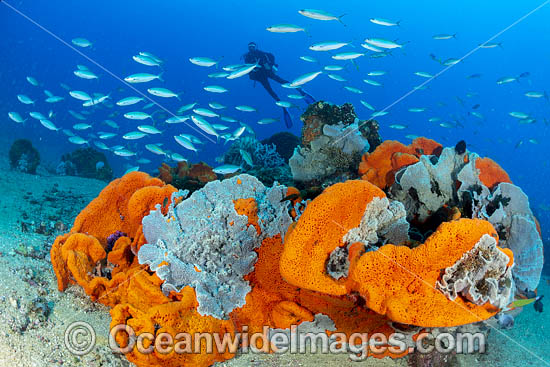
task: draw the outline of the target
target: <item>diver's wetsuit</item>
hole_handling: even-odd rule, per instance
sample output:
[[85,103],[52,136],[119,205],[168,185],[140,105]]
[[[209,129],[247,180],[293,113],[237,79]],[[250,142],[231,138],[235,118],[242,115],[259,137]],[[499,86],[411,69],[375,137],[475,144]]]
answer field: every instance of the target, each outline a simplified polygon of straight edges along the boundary
[[[258,63],[258,67],[254,68],[249,74],[249,79],[260,82],[267,92],[278,102],[280,99],[276,93],[273,90],[268,79],[271,79],[281,84],[289,83],[286,80],[276,75],[273,70],[273,67],[277,67],[274,55],[270,53],[258,50],[255,43],[252,42],[248,44],[249,52],[244,55],[243,56],[245,63],[250,64]],[[283,108],[283,115],[285,123],[288,128],[292,128],[292,119],[286,108]],[[297,91],[303,96],[306,103],[310,104],[315,102],[314,98],[308,94],[304,92],[301,88],[297,88]]]
[[249,75],[250,79],[259,82],[276,101],[280,101],[280,99],[272,88],[268,79],[272,79],[281,84],[288,83],[286,80],[276,75],[273,71],[273,66],[277,67],[274,55],[270,53],[261,51],[256,49],[248,52],[244,56],[244,62],[248,64],[254,64],[258,61],[259,66],[250,72]]

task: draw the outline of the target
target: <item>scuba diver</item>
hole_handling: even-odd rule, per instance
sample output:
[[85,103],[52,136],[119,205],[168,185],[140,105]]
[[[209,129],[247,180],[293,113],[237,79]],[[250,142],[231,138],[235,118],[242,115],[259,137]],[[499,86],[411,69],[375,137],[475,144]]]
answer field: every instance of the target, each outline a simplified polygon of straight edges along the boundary
[[[249,74],[249,78],[260,83],[264,88],[276,101],[281,101],[270,85],[269,78],[281,84],[285,84],[289,82],[275,74],[274,69],[276,72],[278,66],[275,62],[275,58],[273,54],[259,50],[255,42],[250,42],[248,45],[248,52],[243,57],[245,63],[250,64],[258,63],[258,67],[254,68]],[[297,88],[298,92],[303,96],[306,103],[310,104],[315,102],[314,98],[299,88]],[[292,127],[292,120],[286,108],[283,108],[284,118],[287,128]]]

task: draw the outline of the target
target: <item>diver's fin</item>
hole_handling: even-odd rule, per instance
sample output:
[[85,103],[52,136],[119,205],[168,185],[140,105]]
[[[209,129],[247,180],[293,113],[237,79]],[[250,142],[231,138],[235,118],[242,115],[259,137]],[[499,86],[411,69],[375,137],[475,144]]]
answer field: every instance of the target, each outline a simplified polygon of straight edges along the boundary
[[315,98],[311,96],[311,95],[306,92],[302,90],[304,98],[304,100],[308,105],[312,104],[316,102]]
[[286,108],[283,108],[284,119],[286,127],[290,129],[293,126],[292,119],[289,113]]

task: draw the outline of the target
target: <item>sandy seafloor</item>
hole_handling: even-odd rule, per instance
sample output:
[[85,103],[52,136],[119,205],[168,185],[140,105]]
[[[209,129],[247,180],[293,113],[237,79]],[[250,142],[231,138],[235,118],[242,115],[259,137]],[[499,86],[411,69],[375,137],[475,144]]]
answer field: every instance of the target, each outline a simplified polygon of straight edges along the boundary
[[[38,175],[29,175],[10,170],[7,157],[8,144],[0,144],[0,366],[132,366],[123,356],[113,354],[109,348],[107,339],[110,316],[106,307],[92,302],[78,286],[72,286],[63,293],[58,292],[56,281],[49,259],[49,250],[55,238],[61,231],[46,235],[34,233],[34,229],[43,221],[47,226],[59,219],[70,228],[75,217],[105,186],[105,182],[82,178],[50,176],[40,169]],[[535,312],[532,306],[528,306],[516,319],[514,328],[510,330],[491,330],[488,341],[488,353],[457,357],[457,366],[537,366],[550,365],[550,309],[541,314]],[[406,360],[372,359],[362,362],[352,362],[346,354],[334,355],[266,355],[248,354],[218,365],[231,366],[365,366],[407,366]],[[74,321],[85,321],[93,326],[97,335],[96,347],[87,355],[82,357],[72,356],[64,346],[63,337],[67,325]],[[545,278],[540,282],[539,293],[550,295],[549,279]],[[30,226],[29,232],[22,232],[21,221],[36,223]]]

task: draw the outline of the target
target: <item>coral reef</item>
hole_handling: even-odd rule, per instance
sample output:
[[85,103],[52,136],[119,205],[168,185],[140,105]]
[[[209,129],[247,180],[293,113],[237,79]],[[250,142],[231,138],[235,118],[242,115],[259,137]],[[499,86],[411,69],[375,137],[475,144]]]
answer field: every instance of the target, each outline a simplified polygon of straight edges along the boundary
[[[276,182],[288,185],[293,185],[290,169],[285,159],[279,153],[280,148],[273,142],[260,142],[253,137],[243,137],[233,143],[223,157],[224,163],[242,167],[241,171],[254,176],[260,180],[265,185],[271,186]],[[247,153],[252,161],[252,166],[245,161],[242,152]],[[287,136],[282,134],[275,141],[280,144],[279,140]],[[288,146],[280,145],[284,148],[288,149]],[[292,137],[295,135],[286,133]]]
[[334,105],[321,101],[320,101],[310,105],[301,117],[303,124],[301,137],[302,139],[301,143],[303,147],[309,147],[309,144],[315,139],[323,134],[323,129],[325,125],[332,125],[340,123],[347,125],[354,123],[357,117],[355,113],[353,105],[347,103],[341,106]]
[[399,245],[403,244],[409,240],[408,234],[409,228],[409,224],[406,220],[406,212],[403,204],[397,201],[390,201],[386,198],[382,198],[374,197],[367,205],[360,223],[358,227],[351,229],[343,238],[344,243],[349,245],[358,242],[362,243],[367,251],[376,250],[381,245],[388,243]]
[[408,221],[417,220],[424,223],[428,217],[445,205],[456,202],[455,183],[456,177],[456,173],[464,164],[463,158],[455,153],[454,149],[449,148],[445,148],[439,157],[430,155],[421,155],[418,162],[407,166],[406,169],[401,170],[395,176],[395,181],[390,189],[393,198],[404,204],[408,214]]
[[536,289],[540,278],[543,262],[541,237],[537,230],[536,220],[530,210],[527,196],[516,186],[512,184],[507,174],[494,162],[487,158],[480,158],[477,154],[464,151],[460,153],[454,148],[444,148],[442,151],[437,143],[420,137],[407,147],[397,142],[385,142],[372,153],[364,156],[360,168],[363,178],[387,190],[389,198],[403,203],[407,212],[407,220],[414,225],[414,230],[420,232],[420,241],[426,238],[437,226],[453,217],[479,218],[489,221],[499,233],[500,247],[511,249],[515,255],[515,265],[512,271],[517,293]]
[[278,153],[274,144],[268,145],[260,143],[256,148],[252,155],[254,164],[263,167],[269,168],[278,167],[284,165],[285,163],[284,159]]
[[309,106],[301,118],[303,122],[301,145],[295,148],[294,152],[289,162],[294,180],[305,186],[312,184],[323,184],[327,185],[357,177],[351,174],[359,163],[361,155],[375,148],[381,142],[378,132],[378,125],[375,120],[361,121],[356,116],[352,105],[346,104],[339,106],[329,104],[321,101]]
[[[455,326],[484,320],[496,314],[498,305],[485,304],[478,305],[462,298],[451,300],[435,287],[440,275],[440,270],[451,266],[478,243],[481,237],[485,235],[496,236],[494,230],[488,222],[480,220],[463,219],[456,221],[444,223],[421,245],[411,250],[405,246],[385,245],[377,251],[367,252],[358,259],[354,269],[350,270],[352,281],[351,288],[358,291],[365,299],[368,307],[379,313],[387,315],[391,320],[401,323],[427,327]],[[499,289],[499,294],[504,295],[509,294],[512,285],[508,283],[508,288]]]
[[325,124],[322,130],[322,134],[318,136],[313,140],[309,142],[308,147],[297,147],[289,161],[289,163],[294,180],[301,182],[321,182],[327,178],[349,172],[353,172],[353,168],[358,165],[361,155],[369,149],[369,143],[360,133],[358,127],[358,121],[346,126],[341,123],[334,125]]
[[223,164],[230,164],[239,166],[244,162],[241,152],[241,150],[246,152],[252,156],[260,142],[253,137],[249,136],[246,136],[239,139],[232,143],[228,150],[224,153],[223,158]]
[[[388,199],[382,190],[362,179],[332,185],[307,205],[301,216],[291,216],[292,206],[300,203],[300,191],[282,186],[265,187],[257,178],[244,174],[221,181],[214,181],[190,195],[139,172],[134,172],[114,181],[79,215],[71,232],[58,238],[50,252],[61,291],[70,283],[77,283],[95,300],[111,307],[112,325],[128,325],[138,332],[218,332],[233,334],[242,331],[256,332],[268,325],[270,333],[299,324],[299,331],[324,330],[328,333],[380,332],[389,335],[395,330],[389,322],[429,327],[455,326],[487,319],[504,307],[513,293],[511,273],[514,258],[510,250],[497,247],[496,232],[488,221],[477,219],[462,219],[443,224],[422,244],[411,250],[405,208],[401,203]],[[242,342],[233,350],[194,353],[142,354],[134,347],[124,352],[127,358],[138,365],[173,366],[190,363],[204,366],[231,358],[247,344]],[[116,343],[123,348],[131,341],[126,333],[115,334]],[[368,346],[368,355],[402,357],[408,353],[375,355]],[[272,351],[273,346],[255,345]]]
[[296,286],[330,295],[345,295],[347,291],[344,283],[335,280],[326,273],[327,260],[335,249],[346,245],[343,241],[344,236],[352,229],[359,226],[368,203],[372,201],[374,197],[384,198],[385,194],[381,190],[365,181],[353,180],[331,186],[315,199],[309,203],[297,224],[287,236],[285,246],[280,265],[281,274],[286,281]]
[[[297,325],[305,322],[316,328],[323,327],[328,334],[343,333],[348,337],[358,330],[365,332],[380,332],[388,329],[387,321],[385,317],[365,308],[352,297],[338,297],[327,295],[298,288],[286,282],[282,277],[279,271],[279,265],[283,249],[280,235],[264,240],[261,247],[256,250],[258,257],[254,271],[246,277],[252,285],[252,291],[247,295],[246,304],[243,308],[235,310],[231,316],[238,328],[246,324],[251,331],[261,331],[261,325],[268,325],[273,329],[286,329],[291,325]],[[319,313],[328,316],[321,319]]]
[[[365,211],[380,207],[380,201],[385,198],[384,193],[375,186],[363,181],[348,181],[344,183],[333,185],[309,204],[297,224],[287,236],[280,264],[281,274],[286,281],[299,287],[331,295],[343,295],[358,292],[364,299],[368,308],[399,323],[430,327],[454,326],[486,319],[494,315],[502,305],[479,304],[459,299],[452,301],[436,288],[441,270],[452,266],[477,244],[485,234],[497,237],[491,223],[481,220],[463,219],[443,224],[421,245],[413,249],[405,245],[384,244],[380,247],[368,248],[369,242],[378,242],[378,236],[371,235],[377,231],[384,232],[384,221],[373,221],[373,212],[364,216]],[[334,279],[326,265],[335,249],[344,247],[347,241],[358,241],[358,232],[366,233],[365,240],[352,243],[347,252],[349,264],[348,275]],[[513,286],[512,281],[499,283],[497,297],[508,300]],[[512,263],[507,256],[504,269],[499,268],[498,280],[508,274]],[[404,215],[402,208],[392,212],[397,214],[394,223],[398,223]],[[494,273],[482,273],[482,278],[495,277]],[[487,258],[493,260],[494,253],[490,253]],[[395,237],[403,239],[407,238],[401,234]],[[499,250],[498,254],[512,255]],[[401,232],[407,229],[397,225]],[[374,200],[373,207],[368,205]]]
[[36,169],[40,163],[40,156],[38,152],[34,147],[30,141],[26,139],[19,139],[14,141],[10,148],[9,153],[9,159],[11,168],[23,172],[32,174],[36,174]]
[[327,264],[327,271],[331,277],[338,279],[344,276],[348,276],[349,266],[350,265],[348,257],[351,246],[358,247],[357,243],[362,243],[364,251],[372,251],[387,243],[397,244],[398,245],[405,244],[409,239],[408,233],[409,229],[409,225],[406,220],[406,213],[404,207],[400,202],[394,201],[390,202],[387,198],[374,197],[367,205],[360,222],[359,226],[351,229],[344,235],[343,240],[345,247],[337,247],[330,255]]
[[103,153],[89,147],[87,148],[80,148],[68,154],[62,155],[60,164],[56,167],[56,172],[60,175],[81,176],[79,177],[93,178],[106,181],[112,179],[113,173],[106,157]]
[[[50,252],[53,269],[57,277],[59,290],[63,291],[71,283],[77,283],[93,298],[98,299],[106,290],[106,285],[116,287],[118,279],[113,276],[121,269],[117,269],[116,265],[122,265],[121,260],[131,263],[129,254],[124,252],[130,250],[130,246],[139,247],[138,243],[142,240],[141,227],[141,220],[157,203],[161,203],[177,190],[171,186],[164,186],[161,180],[151,178],[142,172],[134,172],[113,181],[78,215],[70,232],[57,238],[54,243]],[[96,267],[107,257],[108,262],[116,266]],[[106,297],[101,300],[109,306],[110,298]],[[112,245],[113,235],[119,232],[116,241]],[[113,278],[102,277],[103,273],[110,274]],[[92,271],[97,267],[98,273],[94,276]],[[107,253],[107,249],[112,246],[112,250]],[[122,254],[129,257],[120,257]]]
[[259,166],[253,168],[246,171],[246,173],[251,175],[255,177],[262,182],[265,186],[272,186],[275,182],[282,184],[286,186],[290,186],[294,184],[294,183],[290,169],[290,167],[286,164],[280,166],[271,168],[267,168]]
[[[220,320],[213,317],[199,315],[195,308],[196,304],[193,289],[186,288],[179,301],[159,304],[146,308],[135,307],[129,304],[120,304],[113,308],[111,312],[112,319],[111,328],[115,328],[119,325],[128,325],[140,333],[149,333],[154,336],[164,333],[175,335],[182,330],[192,336],[196,333],[216,333],[234,335],[234,327],[232,321]],[[220,351],[214,347],[212,352],[207,352],[207,346],[204,342],[200,345],[195,344],[196,340],[191,337],[187,339],[182,338],[179,349],[175,348],[167,349],[168,353],[164,353],[158,348],[152,348],[150,354],[140,352],[135,346],[126,353],[127,358],[140,366],[167,367],[192,366],[208,366],[216,362],[220,362],[234,357],[234,352],[226,351]],[[129,335],[123,331],[115,334],[115,340],[120,348],[127,348],[130,344]]]
[[245,137],[235,141],[224,155],[224,163],[239,166],[243,166],[244,169],[248,169],[253,168],[243,159],[241,151],[247,152],[250,156],[254,167],[263,168],[273,168],[285,165],[285,161],[278,152],[275,143],[265,144],[260,142],[253,137]]
[[[301,143],[285,165],[283,150],[275,141],[283,136],[261,143],[253,138],[238,139],[224,156],[225,163],[241,165],[254,175],[241,174],[221,179],[204,162],[192,165],[182,161],[175,168],[162,164],[157,179],[136,171],[112,182],[79,214],[71,231],[58,237],[50,250],[51,259],[60,291],[76,283],[95,301],[111,307],[111,326],[131,327],[137,335],[120,332],[113,336],[129,361],[139,366],[206,366],[229,359],[252,346],[271,353],[278,349],[271,338],[275,332],[293,333],[323,332],[334,338],[359,332],[390,336],[397,330],[407,334],[406,346],[414,347],[414,340],[429,327],[434,333],[458,330],[493,317],[509,305],[517,293],[532,294],[539,281],[542,268],[542,241],[526,195],[512,183],[504,170],[494,162],[467,151],[464,141],[449,149],[428,138],[416,138],[409,146],[393,141],[380,142],[376,120],[358,121],[351,105],[335,106],[321,102],[311,105],[302,117],[304,124]],[[242,333],[264,332],[266,339],[237,341],[232,348],[208,353],[203,345],[184,344],[185,353],[141,352],[133,343],[144,331],[155,337],[164,333],[223,333],[230,337]],[[400,358],[412,352],[413,348],[376,354],[376,347],[357,339],[352,344],[370,356]],[[435,354],[423,359],[415,354],[409,361],[421,363],[445,359]],[[242,150],[251,156],[253,167],[245,167]],[[292,188],[273,181],[292,182],[290,172],[297,186]]]
[[[77,283],[95,300],[111,307],[112,325],[130,325],[137,333],[150,332],[154,336],[164,331],[211,332],[235,332],[247,327],[249,332],[261,332],[266,325],[273,330],[307,322],[302,328],[327,328],[350,335],[359,328],[367,332],[388,329],[386,318],[358,305],[353,299],[337,298],[300,289],[285,282],[279,272],[279,261],[283,248],[282,239],[285,231],[290,232],[290,201],[282,199],[298,191],[278,186],[266,188],[252,176],[242,175],[220,182],[213,182],[184,200],[171,186],[164,186],[160,180],[150,178],[143,173],[135,172],[114,181],[82,212],[70,233],[57,238],[50,254],[61,291],[70,283]],[[240,273],[245,275],[234,279],[247,288],[244,305],[239,307],[224,302],[227,320],[201,314],[201,303],[208,309],[208,301],[219,301],[225,297],[199,296],[194,288],[185,285],[177,292],[169,287],[159,276],[165,266],[161,266],[153,273],[146,272],[135,254],[146,257],[155,252],[154,246],[145,245],[147,241],[140,225],[142,217],[146,235],[170,236],[170,231],[163,226],[177,225],[182,234],[192,221],[194,226],[202,226],[194,217],[199,211],[194,205],[204,205],[203,230],[208,231],[208,223],[216,227],[202,235],[205,239],[210,235],[210,244],[230,243],[216,230],[225,228],[253,247],[248,254],[236,247],[232,253],[243,258],[236,258],[225,252],[231,248],[226,245],[223,252],[217,252],[221,262],[203,265],[203,269],[193,266],[193,272],[213,269],[218,276]],[[173,366],[190,363],[204,366],[233,357],[234,350],[210,354],[201,349],[201,353],[187,354],[143,354],[135,347],[126,350],[125,355],[131,361],[141,366]],[[127,346],[129,341],[126,333],[115,334],[115,339],[121,347]],[[213,256],[196,247],[197,262]],[[99,212],[118,214],[118,219],[109,216],[97,217]],[[225,287],[220,278],[209,279]],[[186,221],[179,228],[179,219],[184,217]],[[135,215],[129,215],[127,209],[135,209]],[[114,240],[113,250],[106,250]],[[240,231],[232,230],[232,226],[241,227]],[[169,205],[172,198],[178,205]],[[156,209],[148,215],[149,210],[156,205]],[[243,341],[238,347],[247,347]],[[185,235],[193,236],[192,230]]]
[[[497,184],[490,194],[488,188],[482,185],[473,186],[462,181],[465,204],[472,208],[480,208],[472,212],[472,217],[487,219],[495,228],[499,234],[501,246],[513,250],[515,257],[515,265],[512,272],[519,293],[523,293],[527,290],[535,290],[539,283],[543,265],[543,245],[541,236],[537,228],[536,220],[530,208],[527,195],[518,187],[510,183],[504,182]],[[476,189],[481,191],[481,195],[477,195]]]
[[487,158],[479,158],[475,160],[475,166],[478,171],[479,169],[479,178],[482,183],[490,189],[493,189],[496,184],[503,182],[512,183],[508,175],[497,163],[490,159],[491,158],[485,157]]
[[[57,238],[51,250],[51,258],[60,291],[64,290],[69,283],[78,283],[92,299],[111,307],[112,326],[125,325],[133,327],[136,333],[150,332],[154,335],[175,330],[184,330],[190,332],[231,332],[233,328],[230,322],[199,315],[196,310],[197,305],[194,290],[188,286],[178,294],[164,295],[161,290],[162,279],[145,271],[146,267],[138,263],[136,254],[145,241],[141,228],[141,219],[159,204],[165,205],[176,189],[140,172],[132,172],[110,183],[88,206],[77,218],[71,232]],[[128,349],[126,355],[129,360],[143,366],[179,366],[185,363],[207,365],[230,358],[234,355],[228,352],[208,353],[201,347],[198,353],[173,353],[166,355],[159,353],[140,353],[136,347]],[[127,333],[123,332],[113,335],[121,347],[128,345]],[[114,245],[111,251],[105,250],[114,239]]]

